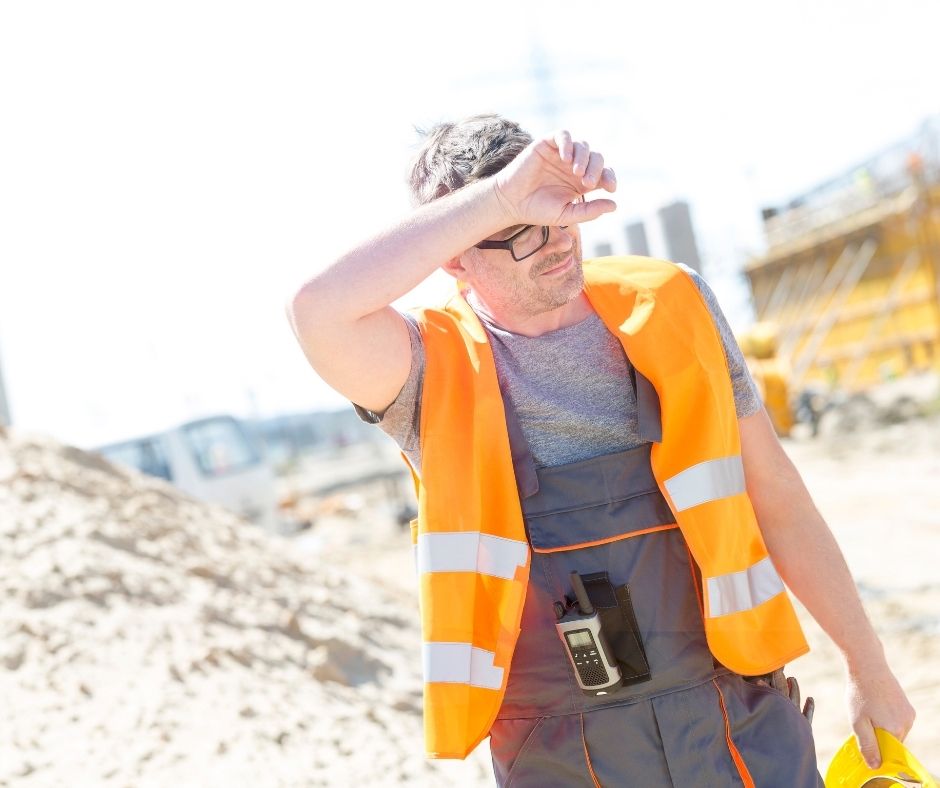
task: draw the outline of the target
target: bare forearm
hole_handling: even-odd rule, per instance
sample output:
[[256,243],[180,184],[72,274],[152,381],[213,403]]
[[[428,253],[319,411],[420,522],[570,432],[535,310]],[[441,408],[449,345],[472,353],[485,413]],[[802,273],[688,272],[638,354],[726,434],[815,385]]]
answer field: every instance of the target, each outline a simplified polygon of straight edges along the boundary
[[842,652],[849,666],[861,666],[884,660],[882,647],[864,611],[853,579],[841,551],[830,530],[813,503],[796,469],[787,461],[781,472],[786,476],[779,486],[779,497],[775,500],[763,500],[755,505],[766,544],[774,562],[785,582]]
[[492,180],[488,178],[417,209],[411,216],[360,244],[303,284],[297,294],[312,298],[331,314],[329,318],[352,321],[385,307],[418,285],[446,261],[458,255],[482,239],[506,226],[510,221],[495,192]]
[[[842,652],[850,669],[880,666],[884,661],[883,649],[865,613],[854,582],[843,555],[832,533],[814,504],[802,478],[768,427],[771,435],[757,458],[744,456],[747,486],[768,551],[783,580]],[[765,419],[762,413],[751,419]]]

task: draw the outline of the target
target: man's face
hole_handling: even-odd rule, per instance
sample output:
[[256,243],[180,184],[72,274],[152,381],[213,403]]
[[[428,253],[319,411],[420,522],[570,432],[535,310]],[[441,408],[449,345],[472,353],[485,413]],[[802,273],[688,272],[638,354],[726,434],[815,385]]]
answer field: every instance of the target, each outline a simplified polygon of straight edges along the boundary
[[[560,307],[574,299],[581,293],[584,284],[579,230],[576,224],[565,228],[551,227],[548,242],[534,254],[520,261],[515,261],[509,251],[470,249],[463,257],[465,267],[471,275],[468,282],[484,301],[493,307],[526,315],[540,314]],[[521,228],[513,227],[494,235],[488,240],[504,240]]]

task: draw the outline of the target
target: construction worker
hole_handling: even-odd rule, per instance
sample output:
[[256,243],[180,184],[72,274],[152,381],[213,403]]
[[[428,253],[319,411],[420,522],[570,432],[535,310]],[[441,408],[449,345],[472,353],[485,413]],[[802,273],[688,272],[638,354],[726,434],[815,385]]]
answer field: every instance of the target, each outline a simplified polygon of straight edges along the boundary
[[[288,318],[307,358],[319,375],[398,442],[414,472],[420,505],[416,529],[425,685],[425,746],[430,757],[463,757],[488,735],[498,785],[736,785],[790,788],[821,785],[809,722],[789,697],[783,665],[808,650],[783,583],[793,591],[838,646],[847,664],[849,717],[867,759],[878,762],[874,725],[904,739],[915,716],[864,613],[844,559],[773,431],[714,295],[699,275],[670,262],[634,257],[582,261],[579,226],[615,209],[614,201],[591,193],[616,191],[616,177],[599,153],[564,131],[536,141],[516,124],[493,114],[438,125],[427,135],[411,171],[411,187],[418,207],[409,217],[355,247],[301,286],[287,304]],[[442,306],[402,313],[389,306],[440,267],[454,278],[460,291]],[[583,578],[595,634],[581,641],[561,634],[559,620],[580,619],[574,577]],[[587,664],[605,654],[602,692]]]

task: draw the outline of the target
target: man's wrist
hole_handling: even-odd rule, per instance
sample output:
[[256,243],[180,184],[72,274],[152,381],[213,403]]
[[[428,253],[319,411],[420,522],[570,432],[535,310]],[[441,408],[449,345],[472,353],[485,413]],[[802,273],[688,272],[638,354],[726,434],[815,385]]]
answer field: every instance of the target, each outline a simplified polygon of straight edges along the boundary
[[889,669],[887,663],[882,643],[872,631],[871,636],[863,643],[854,644],[851,649],[843,650],[843,656],[848,674],[855,674],[876,672]]
[[505,195],[500,187],[498,177],[495,175],[487,179],[493,197],[497,206],[502,224],[500,229],[513,226],[518,223],[518,217],[510,201]]

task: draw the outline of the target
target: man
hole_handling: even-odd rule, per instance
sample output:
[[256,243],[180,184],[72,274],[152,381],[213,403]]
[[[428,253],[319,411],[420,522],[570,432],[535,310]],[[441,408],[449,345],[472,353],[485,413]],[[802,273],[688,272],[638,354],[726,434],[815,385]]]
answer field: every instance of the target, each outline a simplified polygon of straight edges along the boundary
[[[700,785],[817,786],[819,780],[809,723],[785,695],[781,667],[807,650],[783,584],[795,593],[838,646],[847,660],[849,716],[866,758],[878,762],[875,726],[906,737],[915,716],[867,620],[838,547],[777,440],[713,295],[699,276],[671,263],[637,257],[582,262],[578,225],[615,209],[612,199],[584,197],[599,189],[612,194],[617,181],[600,154],[563,131],[537,142],[511,121],[490,114],[438,126],[429,134],[412,170],[411,186],[419,206],[410,217],[354,248],[299,289],[287,307],[292,326],[311,365],[325,380],[398,441],[414,469],[419,488],[418,548],[424,645],[426,746],[434,757],[462,757],[488,734],[500,785]],[[574,640],[560,637],[555,618],[580,620],[572,571],[586,581],[604,631],[588,646],[610,657],[604,676],[586,674]],[[403,315],[388,306],[440,267],[456,279],[461,292],[444,307]]]

